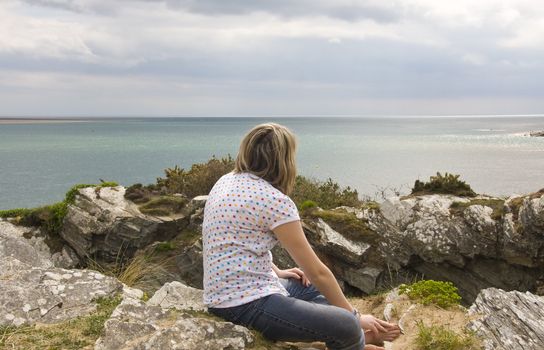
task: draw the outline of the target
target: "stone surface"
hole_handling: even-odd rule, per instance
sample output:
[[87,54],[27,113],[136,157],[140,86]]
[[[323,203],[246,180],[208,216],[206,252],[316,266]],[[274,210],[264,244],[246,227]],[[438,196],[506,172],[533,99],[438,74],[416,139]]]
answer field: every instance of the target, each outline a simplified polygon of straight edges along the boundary
[[[104,333],[97,341],[95,345],[95,350],[142,349],[155,349],[159,350],[176,349],[190,350],[205,349],[245,349],[247,345],[253,342],[253,336],[248,329],[228,322],[224,322],[204,313],[197,314],[184,312],[185,307],[192,308],[196,305],[187,301],[193,299],[197,293],[189,287],[175,283],[171,283],[161,289],[146,303],[136,298],[125,298],[112,314],[110,318],[106,323]],[[173,306],[172,310],[166,307]]]
[[37,322],[44,323],[56,323],[93,312],[97,307],[93,300],[99,297],[112,297],[122,290],[122,284],[115,279],[90,270],[70,270],[58,268],[33,267],[16,259],[9,257],[1,263],[3,267],[0,276],[0,325],[13,325],[32,324]]
[[500,289],[490,288],[481,291],[468,312],[472,315],[479,317],[470,323],[468,327],[482,337],[486,350],[508,350],[513,349],[542,350],[544,345],[544,298],[532,294],[528,292],[524,293],[517,291],[506,292]]
[[[80,189],[74,203],[69,205],[67,214],[64,220],[61,235],[77,253],[81,257],[93,256],[104,261],[115,261],[120,255],[124,258],[130,258],[138,248],[144,247],[155,241],[163,241],[171,239],[189,224],[190,213],[184,212],[166,217],[141,214],[136,204],[124,198],[125,190],[123,186],[95,188],[91,187]],[[187,206],[188,210],[194,208]]]
[[153,297],[148,301],[148,305],[159,306],[164,309],[169,309],[174,308],[180,310],[185,310],[204,311],[207,309],[203,303],[203,291],[183,284],[183,283],[174,280],[173,282],[167,283],[153,295]]
[[[54,266],[48,246],[44,243],[43,239],[37,239],[31,240],[24,237],[32,231],[36,229],[13,225],[6,221],[0,221],[0,273],[2,273],[7,266],[8,262],[12,258],[17,260],[21,263],[36,267],[49,268]],[[15,262],[11,261],[10,264],[18,264]]]

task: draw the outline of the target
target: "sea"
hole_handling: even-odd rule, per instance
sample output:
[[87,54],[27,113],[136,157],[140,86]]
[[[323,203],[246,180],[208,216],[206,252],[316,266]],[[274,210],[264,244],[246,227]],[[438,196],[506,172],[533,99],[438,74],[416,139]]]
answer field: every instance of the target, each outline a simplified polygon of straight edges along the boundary
[[357,189],[361,197],[379,199],[395,193],[408,194],[416,179],[427,180],[438,172],[459,174],[478,193],[501,196],[534,192],[544,187],[544,137],[528,137],[526,133],[544,129],[544,116],[456,117],[342,117],[198,118],[194,117],[174,118],[73,118],[69,119],[12,121],[0,120],[0,209],[40,206],[62,200],[67,190],[75,184],[114,181],[126,186],[136,183],[149,184],[164,176],[164,169],[177,165],[186,169],[195,163],[205,162],[212,157],[236,156],[241,138],[253,126],[266,122],[276,122],[287,126],[296,134],[298,142],[297,161],[298,173],[319,180],[332,179],[342,185]]

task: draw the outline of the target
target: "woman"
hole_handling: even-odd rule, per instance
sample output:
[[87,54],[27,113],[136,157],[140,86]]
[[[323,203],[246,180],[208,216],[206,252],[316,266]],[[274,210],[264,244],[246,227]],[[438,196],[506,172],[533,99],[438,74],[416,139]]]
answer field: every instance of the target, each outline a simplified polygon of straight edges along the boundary
[[[371,344],[382,344],[384,340],[393,340],[401,334],[398,326],[377,319],[370,315],[362,315],[347,301],[331,271],[319,259],[309,244],[303,232],[297,208],[288,195],[292,192],[296,176],[295,155],[296,143],[294,135],[285,127],[272,122],[255,126],[242,140],[233,171],[221,177],[211,190],[204,210],[203,233],[204,261],[204,301],[210,312],[231,322],[258,330],[268,339],[283,341],[324,341],[329,349],[355,350],[368,349],[384,349]],[[301,269],[280,270],[272,262],[271,250],[278,240]]]

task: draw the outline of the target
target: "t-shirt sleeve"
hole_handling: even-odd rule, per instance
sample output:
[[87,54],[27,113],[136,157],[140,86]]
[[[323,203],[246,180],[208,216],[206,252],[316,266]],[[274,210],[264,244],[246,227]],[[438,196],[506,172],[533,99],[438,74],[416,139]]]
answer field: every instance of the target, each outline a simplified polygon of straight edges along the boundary
[[282,224],[294,221],[300,220],[298,210],[294,202],[286,195],[274,197],[269,201],[267,206],[263,209],[262,214],[262,218],[266,227],[270,230],[274,229],[278,226]]

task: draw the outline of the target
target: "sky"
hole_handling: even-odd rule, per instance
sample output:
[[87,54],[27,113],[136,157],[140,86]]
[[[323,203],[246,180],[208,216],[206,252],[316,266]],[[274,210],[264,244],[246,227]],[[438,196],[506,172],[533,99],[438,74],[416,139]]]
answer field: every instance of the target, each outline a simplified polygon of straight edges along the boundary
[[540,0],[350,0],[0,0],[0,116],[294,116],[317,115],[491,115],[544,113],[544,8]]

